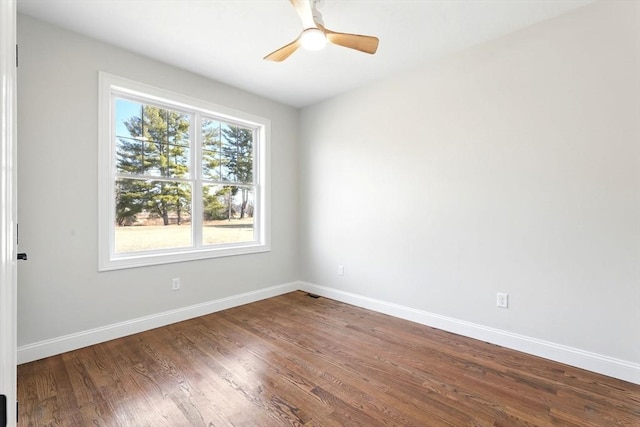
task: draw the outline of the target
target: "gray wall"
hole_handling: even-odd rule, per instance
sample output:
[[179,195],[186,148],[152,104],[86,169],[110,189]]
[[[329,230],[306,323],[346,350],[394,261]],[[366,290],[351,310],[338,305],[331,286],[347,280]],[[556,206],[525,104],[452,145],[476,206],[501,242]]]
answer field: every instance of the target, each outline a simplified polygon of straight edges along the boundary
[[[639,270],[640,201],[639,2],[600,2],[422,68],[302,110],[300,126],[300,243],[303,254],[303,281],[636,363],[640,362],[640,284]],[[496,308],[496,291],[510,294],[510,309]],[[337,264],[344,264],[345,276],[337,276]]]
[[[19,250],[29,252],[29,262],[19,264],[18,303],[18,345],[24,345],[137,318],[289,282],[298,279],[296,233],[297,228],[296,145],[298,111],[294,109],[236,89],[20,15],[18,21],[18,40],[20,47],[20,64],[18,74],[18,133]],[[271,119],[272,195],[272,251],[268,253],[97,273],[97,163],[98,74],[99,70]],[[182,290],[171,292],[172,277],[182,278]]]

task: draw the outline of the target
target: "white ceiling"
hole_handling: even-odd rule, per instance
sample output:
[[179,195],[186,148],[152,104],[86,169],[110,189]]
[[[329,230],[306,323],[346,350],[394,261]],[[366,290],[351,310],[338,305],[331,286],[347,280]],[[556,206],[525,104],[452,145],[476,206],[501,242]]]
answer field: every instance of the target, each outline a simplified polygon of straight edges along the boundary
[[306,106],[404,70],[419,66],[451,53],[509,33],[585,5],[593,0],[323,0],[319,7],[327,28],[336,31],[374,35],[380,38],[379,51],[373,56],[333,45],[319,52],[299,50],[283,63],[262,60],[265,55],[296,38],[301,30],[301,22],[288,0],[17,0],[19,12],[165,62],[199,74],[296,107]]

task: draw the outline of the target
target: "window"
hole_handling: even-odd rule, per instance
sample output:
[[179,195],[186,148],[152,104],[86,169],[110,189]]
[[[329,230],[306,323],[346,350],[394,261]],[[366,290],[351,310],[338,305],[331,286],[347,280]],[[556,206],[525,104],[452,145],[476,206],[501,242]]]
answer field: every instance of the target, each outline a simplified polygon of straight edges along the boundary
[[258,252],[269,251],[268,192],[267,172],[269,124],[268,120],[124,79],[100,72],[99,169],[99,257],[99,271]]

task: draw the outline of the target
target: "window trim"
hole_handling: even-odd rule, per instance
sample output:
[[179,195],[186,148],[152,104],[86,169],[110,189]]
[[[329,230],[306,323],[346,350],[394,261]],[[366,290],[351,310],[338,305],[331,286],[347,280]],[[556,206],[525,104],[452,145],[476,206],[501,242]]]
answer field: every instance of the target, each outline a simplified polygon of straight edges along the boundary
[[[105,271],[165,264],[264,252],[270,251],[270,120],[209,102],[127,79],[100,71],[98,76],[99,84],[98,105],[98,198],[98,271]],[[209,246],[163,249],[135,253],[115,254],[115,188],[114,181],[116,174],[113,116],[114,116],[113,92],[137,98],[144,102],[152,102],[182,110],[194,111],[208,116],[255,128],[257,139],[254,143],[254,164],[256,185],[254,223],[256,241]],[[196,214],[198,188],[202,186],[202,178],[196,175],[193,190],[193,209]],[[199,173],[199,168],[193,160],[196,154],[192,154],[192,174]],[[192,150],[201,149],[194,139]],[[192,132],[197,132],[197,123],[193,123]],[[198,232],[192,229],[193,236]]]

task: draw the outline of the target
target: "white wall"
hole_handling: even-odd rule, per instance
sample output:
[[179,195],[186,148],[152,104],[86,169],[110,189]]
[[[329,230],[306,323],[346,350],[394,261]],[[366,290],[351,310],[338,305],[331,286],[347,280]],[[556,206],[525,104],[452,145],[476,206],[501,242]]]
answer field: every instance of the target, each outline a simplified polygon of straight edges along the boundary
[[[19,347],[71,334],[290,282],[298,278],[296,234],[297,213],[296,162],[297,111],[291,108],[32,19],[19,15],[18,127],[20,251],[28,252],[29,260],[19,267],[18,327]],[[262,254],[97,273],[97,163],[98,74],[100,70],[271,119],[272,195],[272,252]],[[182,278],[182,290],[171,292],[172,277]]]
[[[640,129],[639,2],[608,1],[595,4],[410,72],[303,110],[301,114],[300,179],[300,241],[303,257],[302,279],[314,285],[440,315],[636,364],[640,362],[640,278],[639,274],[640,196]],[[510,295],[510,309],[496,308],[496,291]],[[337,276],[337,264],[344,264],[345,276]]]

